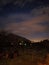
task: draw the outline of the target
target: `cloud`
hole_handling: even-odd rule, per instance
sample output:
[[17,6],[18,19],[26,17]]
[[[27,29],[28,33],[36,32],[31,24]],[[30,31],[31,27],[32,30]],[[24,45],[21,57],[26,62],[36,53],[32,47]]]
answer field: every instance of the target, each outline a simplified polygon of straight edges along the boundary
[[25,21],[33,19],[32,18],[32,16],[31,15],[27,13],[28,14],[24,13],[18,13],[20,14],[16,13],[14,14],[10,14],[6,16],[0,17],[0,27],[3,28],[4,28],[6,24],[15,23],[20,23]]
[[[7,15],[2,17],[0,17],[0,22],[2,25],[8,24],[9,23],[17,22],[18,23],[18,22],[24,22],[24,21],[28,20],[28,21],[31,20],[33,17],[35,22],[37,20],[38,21],[40,19],[41,20],[41,18],[39,18],[39,19],[38,18],[36,18],[36,20],[35,20],[35,17],[38,17],[38,16],[43,16],[43,19],[45,18],[47,20],[49,19],[46,16],[48,16],[49,13],[49,7],[44,7],[42,8],[40,7],[40,8],[34,9],[30,13],[13,13],[11,14],[11,13]],[[45,14],[43,14],[43,10],[45,11]],[[41,13],[42,12],[42,13]],[[38,20],[37,19],[38,19]]]
[[18,3],[19,6],[23,6],[24,5],[28,2],[31,2],[35,0],[0,0],[0,6],[12,3],[13,5],[17,5]]
[[0,0],[0,5],[11,3],[11,2],[15,4],[23,4],[24,2],[27,3],[27,2],[32,3],[36,3],[39,4],[37,3],[41,4],[45,4],[43,3],[48,4],[49,2],[49,0],[44,1],[44,0],[43,1],[41,0],[35,1],[37,0]]
[[[7,30],[15,34],[17,34],[21,36],[25,37],[32,40],[33,39],[37,39],[35,40],[39,39],[43,39],[48,38],[49,34],[49,30],[48,32],[49,27],[47,30],[47,26],[48,27],[45,23],[45,21],[49,23],[49,16],[43,15],[42,16],[38,16],[33,18],[29,20],[24,20],[24,22],[18,22],[20,23],[15,22],[7,24],[6,23],[5,30]],[[44,22],[45,26],[43,26],[43,24]],[[41,25],[39,24],[37,23],[41,23]]]
[[45,15],[45,14],[49,15],[49,6],[40,6],[40,7],[32,9],[31,12],[31,14],[34,16],[36,16],[39,15],[37,16],[41,15]]

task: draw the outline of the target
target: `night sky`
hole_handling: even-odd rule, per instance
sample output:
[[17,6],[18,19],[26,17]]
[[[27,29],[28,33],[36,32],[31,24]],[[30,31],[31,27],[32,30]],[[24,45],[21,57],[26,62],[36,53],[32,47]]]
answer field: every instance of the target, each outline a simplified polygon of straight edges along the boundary
[[4,29],[5,30],[13,33],[24,37],[32,41],[39,41],[45,39],[49,39],[49,0],[0,0],[0,30]]

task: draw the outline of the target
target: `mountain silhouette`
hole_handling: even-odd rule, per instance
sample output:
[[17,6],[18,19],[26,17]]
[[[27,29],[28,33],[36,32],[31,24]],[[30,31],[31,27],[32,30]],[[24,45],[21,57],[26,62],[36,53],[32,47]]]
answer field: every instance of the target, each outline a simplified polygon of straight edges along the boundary
[[22,46],[28,45],[32,42],[31,41],[23,37],[10,33],[4,32],[6,31],[1,31],[0,34],[0,48],[3,48],[4,51],[4,48],[12,47],[16,48],[14,47],[19,48],[17,47],[24,45]]

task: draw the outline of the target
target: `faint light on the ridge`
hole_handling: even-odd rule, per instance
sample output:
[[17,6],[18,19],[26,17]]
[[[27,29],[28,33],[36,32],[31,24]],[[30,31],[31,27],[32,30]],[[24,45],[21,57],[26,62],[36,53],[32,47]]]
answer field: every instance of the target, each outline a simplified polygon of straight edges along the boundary
[[31,43],[38,42],[41,40],[31,40]]

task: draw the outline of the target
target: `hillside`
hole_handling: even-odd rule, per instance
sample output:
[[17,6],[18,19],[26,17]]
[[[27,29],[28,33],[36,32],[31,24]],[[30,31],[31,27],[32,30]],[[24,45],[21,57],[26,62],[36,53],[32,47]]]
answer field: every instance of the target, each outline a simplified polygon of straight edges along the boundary
[[10,33],[5,32],[1,32],[0,35],[0,45],[5,45],[3,46],[8,45],[6,46],[11,45],[12,45],[12,42],[14,46],[15,44],[18,45],[20,44],[18,43],[28,43],[28,45],[31,41],[23,37]]

